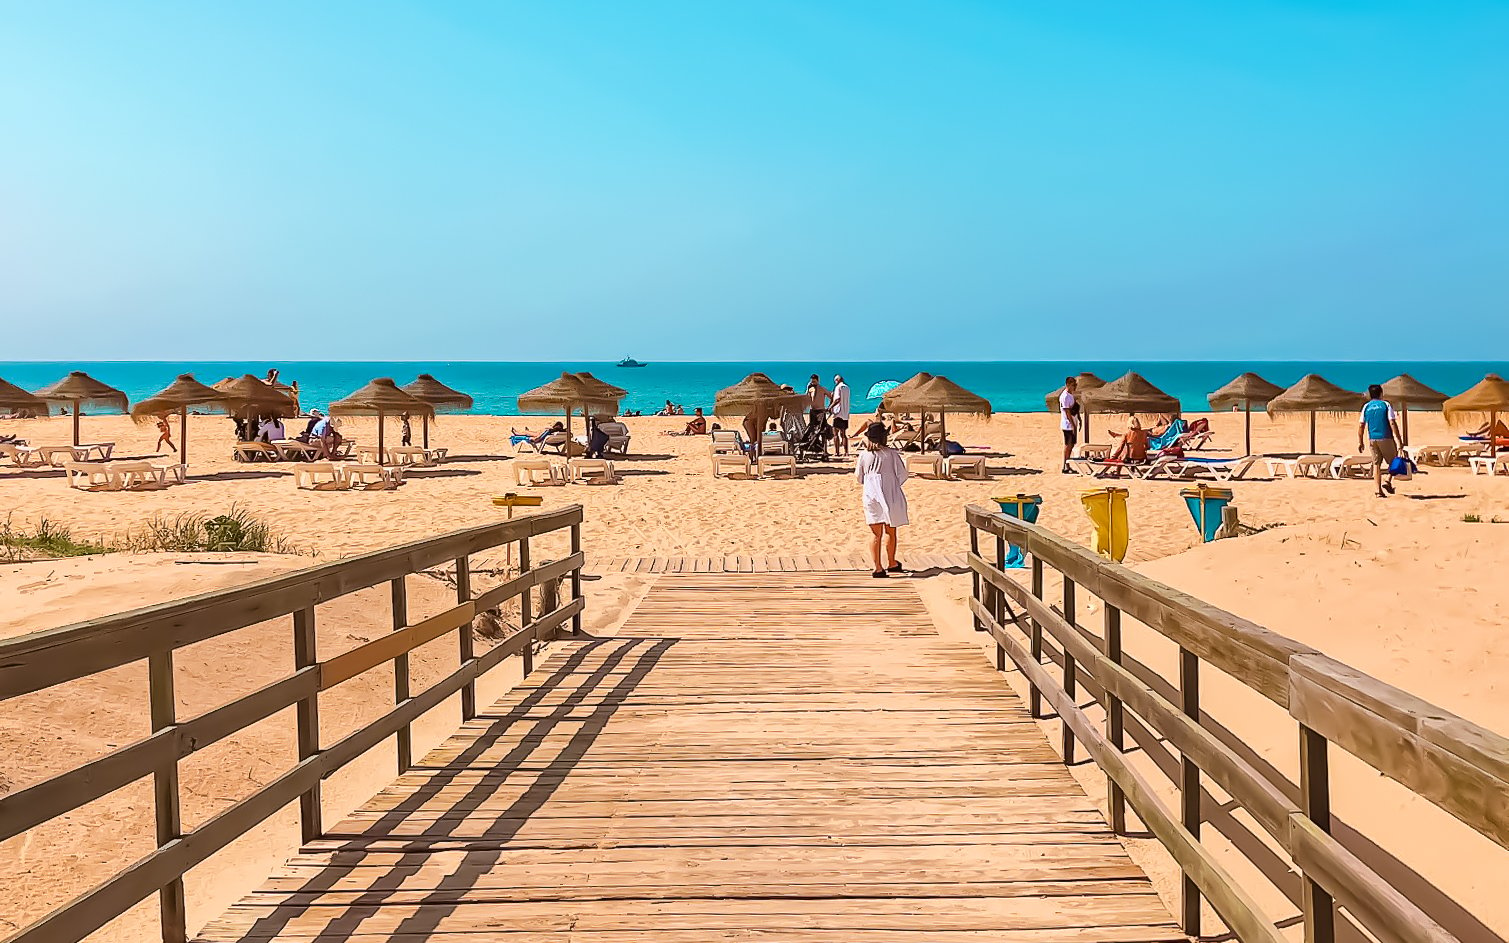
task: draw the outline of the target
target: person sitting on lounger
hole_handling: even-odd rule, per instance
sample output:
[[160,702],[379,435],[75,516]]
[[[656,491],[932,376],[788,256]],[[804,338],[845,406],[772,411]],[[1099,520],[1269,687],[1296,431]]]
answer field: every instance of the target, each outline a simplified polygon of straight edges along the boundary
[[343,439],[328,417],[320,415],[310,428],[308,442],[320,450],[321,457],[327,461],[333,460],[338,449]]
[[264,417],[259,421],[257,439],[269,443],[286,439],[286,431],[281,419],[275,416]]
[[702,406],[695,409],[694,417],[686,423],[683,434],[689,436],[698,436],[707,434],[707,425]]
[[[1509,426],[1502,420],[1497,420],[1493,425],[1493,434],[1495,438],[1509,438]],[[1468,438],[1484,439],[1488,436],[1490,425],[1486,423],[1481,427],[1468,434]]]
[[1131,464],[1144,463],[1147,459],[1149,437],[1136,416],[1130,418],[1127,431],[1120,436],[1110,456],[1110,461]]

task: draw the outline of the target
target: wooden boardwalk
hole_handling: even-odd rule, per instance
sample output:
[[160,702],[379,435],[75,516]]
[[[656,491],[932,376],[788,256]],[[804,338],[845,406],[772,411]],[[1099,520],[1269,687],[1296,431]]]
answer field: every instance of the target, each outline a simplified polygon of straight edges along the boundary
[[851,943],[918,941],[1183,941],[1169,914],[1010,690],[972,646],[940,639],[909,582],[853,574],[684,574],[660,576],[618,636],[565,643],[514,690],[205,930],[200,940],[504,943],[704,943],[736,940]]
[[[584,569],[596,573],[621,572],[660,574],[705,573],[780,573],[851,571],[869,572],[873,565],[866,554],[822,554],[637,557],[614,557],[590,559]],[[968,571],[966,554],[904,553],[900,554],[900,562],[910,571],[947,570]]]

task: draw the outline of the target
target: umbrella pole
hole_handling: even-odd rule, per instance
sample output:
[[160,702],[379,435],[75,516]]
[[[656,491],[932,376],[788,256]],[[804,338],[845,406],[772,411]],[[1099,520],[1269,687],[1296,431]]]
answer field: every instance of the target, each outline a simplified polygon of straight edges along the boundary
[[1409,412],[1408,401],[1406,400],[1401,402],[1402,412],[1402,429],[1403,441],[1401,445],[1407,446],[1409,441],[1409,429],[1408,418]]
[[1316,412],[1312,410],[1310,413],[1310,451],[1312,454],[1316,453]]
[[188,410],[185,404],[180,411],[180,438],[178,463],[187,465],[187,418]]
[[73,444],[76,448],[80,443],[80,414],[82,401],[74,401],[72,430],[73,428]]
[[384,438],[384,415],[380,410],[377,415],[378,423],[377,447],[378,449],[378,463],[383,464]]
[[1250,400],[1244,400],[1244,439],[1245,451],[1247,455],[1252,455],[1251,440],[1251,404]]
[[422,414],[422,444],[425,449],[429,449],[428,424],[428,414]]

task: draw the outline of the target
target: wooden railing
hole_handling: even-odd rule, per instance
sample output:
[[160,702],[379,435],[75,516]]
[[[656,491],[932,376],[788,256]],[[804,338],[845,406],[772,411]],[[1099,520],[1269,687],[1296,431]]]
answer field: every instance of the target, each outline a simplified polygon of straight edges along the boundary
[[[1128,804],[1182,871],[1181,925],[1187,934],[1199,936],[1202,896],[1243,943],[1273,943],[1284,938],[1279,928],[1201,840],[1202,824],[1215,825],[1302,913],[1306,943],[1328,943],[1358,926],[1385,943],[1498,940],[1494,932],[1454,901],[1331,813],[1328,756],[1332,744],[1439,807],[1503,848],[1509,849],[1509,740],[1326,656],[1318,651],[1131,571],[1033,524],[974,506],[968,508],[975,626],[995,637],[998,669],[1014,662],[1029,687],[1029,710],[1041,719],[1045,700],[1062,723],[1061,753],[1070,763],[1081,746],[1107,778],[1110,825],[1125,834]],[[1232,676],[1286,711],[1296,723],[1300,782],[1291,782],[1200,706],[1201,664]],[[1122,648],[1124,613],[1179,646],[1177,680],[1166,679]],[[1140,767],[1125,759],[1129,734],[1177,788],[1178,808],[1166,807]],[[1010,542],[1030,556],[1030,585],[1025,586],[1002,568]],[[1099,631],[1078,622],[1081,589],[1103,601],[1103,625]],[[1044,600],[1045,566],[1062,575],[1062,605]],[[1242,809],[1267,837],[1265,842],[1229,811]],[[1103,727],[1080,705],[1085,694],[1101,709]],[[1509,890],[1509,853],[1496,866]],[[1218,787],[1230,800],[1212,799],[1201,780]]]
[[[0,798],[0,841],[7,840],[146,777],[154,778],[157,850],[115,873],[99,885],[6,937],[4,943],[75,943],[154,894],[159,896],[163,941],[181,943],[186,939],[184,874],[297,799],[304,841],[321,836],[321,781],[390,737],[396,737],[399,773],[412,765],[412,723],[459,692],[462,719],[476,716],[476,680],[511,655],[522,655],[527,673],[535,640],[548,640],[568,621],[574,634],[581,628],[581,507],[574,507],[486,525],[179,601],[0,642],[0,702],[142,660],[148,663],[151,736]],[[279,617],[290,617],[296,670],[285,677],[211,711],[187,719],[175,716],[174,650]],[[298,762],[246,797],[188,832],[180,824],[179,761],[289,707],[296,708]],[[316,649],[317,604],[385,582],[391,583],[393,632],[322,661]],[[331,743],[321,742],[318,695],[331,687],[389,662],[394,666],[394,707],[381,717]],[[431,617],[409,623],[405,576],[454,561],[457,605]],[[459,667],[421,693],[410,694],[408,653],[453,631],[457,634]],[[469,555],[510,543],[517,544],[520,573],[474,596]],[[473,617],[518,597],[521,629],[480,655],[474,651]],[[530,538],[558,531],[569,533],[569,556],[531,568]],[[534,615],[534,587],[549,610]],[[569,597],[556,592],[558,581],[570,577]]]

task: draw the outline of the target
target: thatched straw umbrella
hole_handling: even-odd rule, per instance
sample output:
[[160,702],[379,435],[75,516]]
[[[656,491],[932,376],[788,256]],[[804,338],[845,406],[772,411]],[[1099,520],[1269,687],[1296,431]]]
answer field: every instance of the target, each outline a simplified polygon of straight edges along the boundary
[[560,377],[542,386],[520,395],[517,402],[521,410],[532,412],[564,411],[567,436],[571,439],[571,419],[573,410],[580,408],[584,417],[596,410],[610,410],[617,414],[619,396],[611,395],[605,388],[607,384],[597,385],[591,384],[570,373],[563,372]]
[[1152,416],[1178,412],[1181,408],[1178,399],[1162,391],[1136,372],[1128,372],[1116,380],[1088,390],[1082,390],[1079,399],[1085,413],[1117,414],[1138,414]]
[[375,379],[346,397],[328,405],[331,416],[376,416],[378,421],[378,437],[377,446],[380,458],[384,450],[385,415],[400,415],[404,413],[416,413],[428,418],[434,416],[434,407],[429,403],[399,388],[392,378]]
[[743,417],[753,415],[756,419],[756,434],[751,444],[756,460],[760,456],[765,422],[770,415],[779,415],[783,409],[801,410],[806,400],[805,395],[774,383],[766,374],[757,372],[749,375],[742,381],[715,394],[714,415],[728,417]]
[[[459,411],[470,410],[473,406],[473,397],[447,386],[427,373],[423,373],[410,383],[399,389],[431,404],[435,411]],[[422,421],[422,446],[429,448],[428,428],[429,416],[423,416]]]
[[[1078,395],[1081,400],[1085,393],[1104,386],[1107,382],[1090,372],[1082,372],[1075,377]],[[1058,413],[1060,409],[1060,397],[1065,390],[1065,386],[1061,386],[1045,396],[1045,405],[1050,412]],[[1090,430],[1087,414],[1084,420],[1084,434],[1088,441]]]
[[74,371],[64,378],[36,392],[36,397],[45,401],[71,404],[73,419],[73,445],[80,445],[80,415],[83,407],[99,408],[125,413],[129,405],[127,397],[123,392],[91,378],[84,372]]
[[1412,408],[1427,411],[1440,411],[1443,403],[1448,399],[1448,395],[1427,386],[1406,373],[1398,376],[1382,384],[1385,399],[1396,406],[1402,419],[1402,434],[1404,438],[1402,445],[1407,445],[1409,438],[1409,412]]
[[589,387],[614,400],[621,399],[628,395],[628,390],[609,383],[598,378],[588,371],[581,371],[572,375]]
[[1343,389],[1314,374],[1309,374],[1268,402],[1266,409],[1270,416],[1287,413],[1309,413],[1310,453],[1316,452],[1316,416],[1318,412],[1343,413],[1360,410],[1366,399],[1363,394]]
[[237,378],[228,377],[213,384],[212,388],[223,394],[226,412],[231,416],[245,421],[251,438],[255,438],[255,429],[249,428],[259,417],[268,416],[287,418],[297,416],[300,409],[294,400],[261,379],[249,373]]
[[150,397],[135,404],[130,412],[134,421],[143,422],[157,416],[177,412],[180,417],[180,435],[179,462],[188,464],[187,422],[188,408],[193,407],[205,407],[217,410],[226,409],[226,394],[212,387],[202,384],[190,374],[182,374],[172,384]]
[[20,387],[0,379],[0,409],[11,411],[23,411],[45,416],[49,410],[49,406],[47,402]]
[[932,411],[939,413],[940,433],[940,450],[946,438],[946,416],[948,412],[975,414],[990,417],[993,408],[988,400],[971,392],[944,376],[936,376],[920,385],[905,391],[898,387],[885,397],[882,404],[893,411],[897,409],[915,409],[919,411]]
[[1265,406],[1272,399],[1283,393],[1283,388],[1266,380],[1255,373],[1247,372],[1240,375],[1213,393],[1208,394],[1207,398],[1212,410],[1227,410],[1240,405],[1244,412],[1244,446],[1246,454],[1251,455],[1251,414],[1253,405]]
[[1499,413],[1509,413],[1509,382],[1496,374],[1488,374],[1482,381],[1460,394],[1446,400],[1441,406],[1448,424],[1459,425],[1470,423],[1486,413],[1488,420],[1487,440],[1490,445],[1490,452],[1495,451],[1498,445],[1498,438],[1495,434]]

